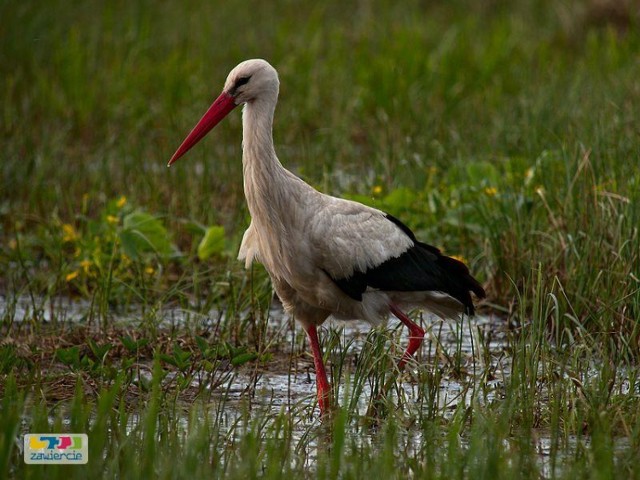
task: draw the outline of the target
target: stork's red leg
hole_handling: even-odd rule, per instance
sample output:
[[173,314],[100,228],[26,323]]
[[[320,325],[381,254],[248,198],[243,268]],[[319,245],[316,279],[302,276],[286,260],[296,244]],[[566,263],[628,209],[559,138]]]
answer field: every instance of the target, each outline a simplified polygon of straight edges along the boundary
[[397,307],[391,303],[390,308],[391,313],[399,319],[402,323],[408,327],[410,335],[407,348],[398,364],[399,369],[403,369],[407,362],[420,347],[424,339],[425,331],[419,326],[411,320]]
[[317,330],[315,325],[312,325],[306,328],[306,332],[308,336],[314,359],[316,378],[318,401],[321,415],[327,414],[331,406],[331,388],[327,376],[323,360],[322,353],[318,339]]

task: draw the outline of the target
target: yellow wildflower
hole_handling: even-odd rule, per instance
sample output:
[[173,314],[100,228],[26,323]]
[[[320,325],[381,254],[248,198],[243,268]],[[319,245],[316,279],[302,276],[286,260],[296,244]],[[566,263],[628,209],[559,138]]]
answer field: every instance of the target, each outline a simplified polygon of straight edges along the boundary
[[70,242],[75,241],[78,237],[78,235],[74,227],[70,224],[64,224],[62,225],[63,235],[63,239],[62,237],[63,242]]
[[533,167],[531,167],[527,169],[525,173],[525,183],[527,184],[533,179],[534,175],[535,172]]
[[153,275],[155,273],[155,269],[151,266],[147,266],[145,269],[145,273],[149,275]]
[[459,255],[451,255],[450,257],[461,262],[466,264],[466,260],[463,256]]
[[375,185],[372,190],[374,195],[379,195],[381,194],[383,190],[382,186],[378,185]]
[[107,215],[106,219],[108,223],[113,224],[117,224],[119,220],[118,217],[111,215]]
[[79,273],[77,270],[66,275],[65,278],[66,282],[70,282],[77,277],[78,277]]
[[91,268],[92,262],[89,260],[85,259],[80,262],[80,265],[83,270],[85,274],[89,272],[90,266]]
[[116,203],[116,205],[118,208],[122,208],[127,202],[127,200],[126,196],[122,195],[118,200]]
[[493,187],[487,187],[484,189],[484,193],[489,196],[495,196],[497,193],[497,188]]

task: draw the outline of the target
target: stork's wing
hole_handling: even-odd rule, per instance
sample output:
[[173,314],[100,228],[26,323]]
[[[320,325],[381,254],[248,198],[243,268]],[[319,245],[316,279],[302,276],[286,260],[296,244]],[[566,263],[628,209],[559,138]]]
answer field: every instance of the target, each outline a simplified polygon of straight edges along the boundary
[[391,258],[398,257],[414,245],[413,240],[409,237],[381,211],[358,203],[326,196],[326,203],[318,211],[314,212],[310,235],[314,259],[317,266],[335,279],[352,277],[356,272],[365,272],[383,263]]
[[363,206],[354,202],[346,202],[327,207],[334,212],[330,220],[325,219],[316,225],[316,233],[322,232],[323,236],[313,235],[316,251],[320,253],[321,267],[346,294],[359,302],[368,287],[388,291],[440,291],[454,297],[464,305],[466,313],[473,314],[474,309],[470,293],[472,290],[480,299],[486,294],[481,286],[470,274],[466,265],[458,260],[442,255],[437,248],[418,241],[412,231],[397,219],[380,211]]

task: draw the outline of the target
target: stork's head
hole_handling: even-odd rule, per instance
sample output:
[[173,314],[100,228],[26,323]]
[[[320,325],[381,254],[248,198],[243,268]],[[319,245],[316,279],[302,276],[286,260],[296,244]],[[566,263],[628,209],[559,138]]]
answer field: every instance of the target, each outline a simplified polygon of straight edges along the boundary
[[252,101],[258,98],[273,96],[278,94],[279,84],[278,76],[276,71],[267,61],[260,59],[251,59],[243,62],[236,66],[229,74],[225,83],[223,92],[234,97],[234,104],[238,105]]
[[167,166],[170,166],[182,156],[208,133],[212,129],[232,110],[240,104],[249,103],[262,99],[270,99],[275,103],[278,94],[279,84],[277,72],[267,61],[260,59],[245,60],[235,67],[228,75],[223,91],[210,107],[179,147],[170,160]]

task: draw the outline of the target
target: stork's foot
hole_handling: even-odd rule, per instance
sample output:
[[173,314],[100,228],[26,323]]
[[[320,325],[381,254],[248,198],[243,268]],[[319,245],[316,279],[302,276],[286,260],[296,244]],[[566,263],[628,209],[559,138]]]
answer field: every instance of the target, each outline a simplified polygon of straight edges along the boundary
[[321,350],[317,334],[317,329],[315,325],[312,325],[306,328],[306,332],[308,336],[314,359],[315,372],[316,376],[317,392],[318,404],[322,418],[332,410],[332,394],[330,385],[327,376],[324,364]]
[[424,338],[425,332],[423,329],[414,322],[395,305],[391,304],[390,309],[391,313],[399,319],[402,323],[408,327],[410,335],[409,339],[409,343],[401,359],[398,363],[398,369],[403,370],[407,362],[412,358],[414,354],[421,346]]

